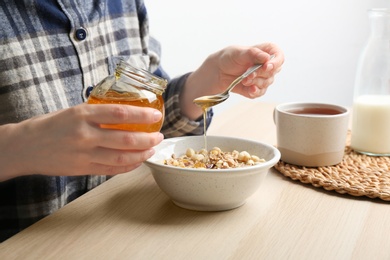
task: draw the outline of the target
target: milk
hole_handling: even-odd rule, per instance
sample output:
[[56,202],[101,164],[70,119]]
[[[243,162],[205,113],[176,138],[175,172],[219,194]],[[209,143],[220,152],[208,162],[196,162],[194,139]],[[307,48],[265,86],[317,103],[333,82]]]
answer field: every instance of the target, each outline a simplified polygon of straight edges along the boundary
[[364,95],[359,97],[354,101],[353,108],[352,135],[351,146],[354,150],[370,154],[379,155],[390,155],[390,95]]

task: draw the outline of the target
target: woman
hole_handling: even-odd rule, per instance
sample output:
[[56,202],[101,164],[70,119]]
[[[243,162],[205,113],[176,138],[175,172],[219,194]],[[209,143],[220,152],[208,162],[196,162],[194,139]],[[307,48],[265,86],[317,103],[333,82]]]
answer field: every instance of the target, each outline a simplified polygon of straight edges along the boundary
[[[23,0],[0,4],[0,17],[3,29],[0,33],[0,48],[2,56],[0,66],[0,242],[58,209],[106,180],[110,176],[131,171],[154,154],[153,147],[166,138],[183,135],[203,134],[203,125],[211,123],[202,121],[202,110],[191,102],[194,98],[220,92],[239,75],[255,63],[264,63],[263,67],[251,75],[235,88],[235,92],[250,98],[262,96],[285,60],[282,51],[274,44],[266,43],[248,47],[232,46],[210,55],[196,71],[171,80],[164,95],[166,110],[162,132],[146,133],[101,129],[99,124],[132,123],[150,123],[160,120],[162,116],[158,110],[121,105],[85,105],[86,97],[92,86],[114,71],[116,60],[120,58],[129,61],[135,59],[143,60],[150,71],[159,76],[169,78],[160,66],[160,45],[149,36],[147,11],[142,0],[132,0],[88,1],[79,7],[75,0]],[[270,62],[270,55],[276,56]]]

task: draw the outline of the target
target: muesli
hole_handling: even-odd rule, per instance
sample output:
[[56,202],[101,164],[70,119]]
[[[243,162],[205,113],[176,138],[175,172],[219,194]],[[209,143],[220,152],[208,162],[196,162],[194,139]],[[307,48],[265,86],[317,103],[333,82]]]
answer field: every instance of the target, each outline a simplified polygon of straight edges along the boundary
[[251,166],[261,163],[265,162],[265,160],[255,155],[251,155],[246,151],[240,151],[234,150],[231,152],[223,152],[219,147],[215,147],[208,151],[205,149],[201,149],[200,151],[196,151],[192,148],[188,148],[185,154],[179,157],[174,154],[172,154],[171,158],[164,160],[164,164],[183,168],[193,168],[216,169],[224,169],[237,168]]

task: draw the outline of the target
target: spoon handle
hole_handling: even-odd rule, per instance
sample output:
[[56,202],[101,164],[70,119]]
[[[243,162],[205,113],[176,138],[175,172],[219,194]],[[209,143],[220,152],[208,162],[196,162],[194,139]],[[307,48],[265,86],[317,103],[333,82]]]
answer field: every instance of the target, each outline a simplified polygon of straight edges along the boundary
[[241,77],[243,79],[245,78],[258,69],[264,65],[262,64],[258,64],[256,65],[255,65],[249,68]]
[[[264,65],[265,64],[256,64],[251,67],[243,74],[239,77],[234,80],[229,86],[226,90],[225,93],[229,93],[233,88],[245,78],[258,69]],[[275,56],[276,55],[271,55],[270,58],[271,61]]]

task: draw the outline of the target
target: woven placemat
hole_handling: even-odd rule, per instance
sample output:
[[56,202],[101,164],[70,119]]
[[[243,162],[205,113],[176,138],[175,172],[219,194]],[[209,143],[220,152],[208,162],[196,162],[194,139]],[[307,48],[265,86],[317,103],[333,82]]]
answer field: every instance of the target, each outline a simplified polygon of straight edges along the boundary
[[355,196],[365,196],[371,198],[378,198],[385,201],[390,201],[390,157],[384,157],[368,156],[354,152],[349,145],[350,143],[350,133],[347,140],[344,157],[341,163],[333,166],[319,167],[307,167],[297,166],[280,161],[274,166],[278,171],[284,175],[294,180],[298,180],[303,183],[309,183],[316,187],[320,187],[326,190],[333,190],[341,194],[349,194]]

